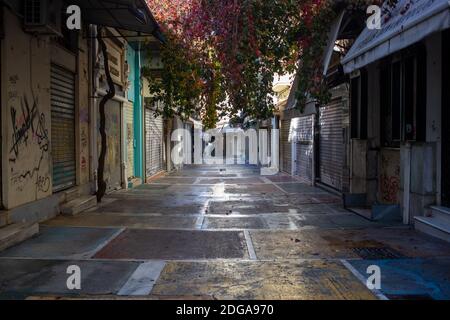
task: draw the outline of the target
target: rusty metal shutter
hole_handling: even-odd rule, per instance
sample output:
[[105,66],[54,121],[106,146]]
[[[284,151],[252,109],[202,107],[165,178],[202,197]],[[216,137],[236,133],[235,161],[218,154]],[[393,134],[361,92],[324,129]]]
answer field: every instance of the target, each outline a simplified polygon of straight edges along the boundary
[[52,153],[53,175],[53,191],[56,192],[72,187],[76,184],[76,168],[75,145],[75,74],[52,64],[51,69],[51,137]]
[[327,106],[320,107],[319,122],[320,137],[319,144],[319,160],[320,164],[319,168],[320,180],[322,183],[341,191],[343,190],[343,175],[345,163],[345,149],[343,133],[343,119],[342,98],[338,97],[333,99]]
[[145,114],[145,144],[146,148],[145,152],[146,172],[146,179],[156,174],[164,169],[163,152],[163,119],[161,116],[155,117],[154,111],[146,107]]
[[291,170],[292,166],[291,165],[292,161],[291,154],[291,144],[289,141],[289,135],[290,125],[291,119],[286,119],[288,120],[282,120],[281,123],[280,137],[281,143],[281,157],[280,161],[281,165],[281,170],[284,172],[291,174]]

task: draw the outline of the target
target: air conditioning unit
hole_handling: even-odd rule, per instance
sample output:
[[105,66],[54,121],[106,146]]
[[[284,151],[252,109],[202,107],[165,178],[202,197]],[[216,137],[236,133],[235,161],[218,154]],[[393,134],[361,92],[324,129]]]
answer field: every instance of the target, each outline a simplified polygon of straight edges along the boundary
[[35,33],[61,36],[61,28],[62,6],[63,1],[59,0],[24,0],[24,27],[25,31]]

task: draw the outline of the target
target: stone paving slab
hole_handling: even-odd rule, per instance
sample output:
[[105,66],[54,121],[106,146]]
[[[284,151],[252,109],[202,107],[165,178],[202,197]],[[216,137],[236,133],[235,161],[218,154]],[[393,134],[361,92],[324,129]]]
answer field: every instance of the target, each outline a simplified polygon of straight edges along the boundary
[[[136,262],[108,261],[84,261],[68,260],[64,261],[56,260],[3,259],[0,259],[0,299],[23,299],[31,295],[47,295],[52,294],[75,295],[102,295],[115,294],[119,291],[140,264]],[[69,276],[66,269],[72,265],[76,265],[80,267],[81,273],[81,290],[74,291],[67,289],[66,283]]]
[[[380,222],[374,222],[361,217],[354,214],[348,213],[342,214],[320,215],[297,215],[295,222],[299,229],[300,228],[311,227],[325,229],[336,229],[340,228],[345,229],[362,228],[379,227],[388,226],[392,226],[391,222],[386,223]],[[401,225],[400,219],[397,224]]]
[[366,228],[345,230],[331,229],[316,229],[292,231],[279,230],[273,231],[250,231],[254,249],[258,259],[309,259],[313,258],[322,259],[349,259],[362,258],[354,248],[386,248],[400,253],[406,257],[427,257],[450,256],[450,244],[445,242],[411,230],[402,228]]
[[158,199],[153,200],[133,199],[130,201],[119,201],[103,206],[89,212],[106,213],[123,213],[123,212],[135,214],[144,213],[183,213],[190,214],[202,212],[207,205],[207,200],[199,201],[188,201],[180,199],[165,199],[161,197]]
[[264,218],[260,217],[205,217],[202,229],[263,229],[268,229],[269,227]]
[[122,230],[118,228],[94,228],[72,227],[46,227],[44,226],[40,228],[40,233],[36,236],[20,244],[3,251],[0,255],[0,257],[44,258],[56,258],[79,259],[88,258],[104,245]]
[[329,193],[319,188],[315,187],[302,183],[287,183],[289,184],[283,183],[278,183],[277,186],[282,189],[287,193],[291,193],[292,194],[296,193],[305,194],[324,194],[329,195]]
[[[185,177],[169,176],[166,176],[159,178],[149,182],[149,185],[160,184],[193,184],[197,181],[197,177]],[[139,186],[135,189],[145,189],[147,188]]]
[[148,230],[128,229],[118,236],[93,257],[100,259],[155,259],[160,260],[213,259],[243,259],[249,257],[245,243],[243,232],[231,231],[198,231],[176,230]]
[[381,275],[381,292],[390,299],[427,299],[450,300],[450,257],[448,258],[424,259],[405,259],[383,260],[366,260],[348,261],[367,281],[367,275],[366,270],[371,265],[375,265],[380,267]]
[[376,299],[371,292],[339,262],[318,261],[288,262],[234,262],[224,261],[222,262],[169,262],[153,288],[152,295],[159,296],[189,295],[212,296],[216,299],[334,299]]
[[[209,202],[208,210],[208,214],[229,214],[233,213],[238,214],[255,214],[253,215],[268,213],[282,213],[305,214],[337,214],[342,213],[349,214],[350,212],[338,206],[321,204],[291,204],[288,202],[284,203],[281,199],[274,200],[243,197],[235,200],[226,200],[214,199]],[[352,213],[351,213],[354,216],[359,217]]]
[[173,215],[163,216],[153,216],[135,215],[129,214],[125,215],[103,214],[84,213],[76,217],[70,217],[60,216],[44,223],[44,225],[51,226],[72,226],[95,227],[122,227],[140,229],[156,229],[160,228],[165,229],[173,228],[175,226],[180,229],[195,229],[197,218],[197,216],[177,216]]
[[277,183],[289,183],[293,182],[297,183],[300,181],[295,177],[294,177],[287,175],[275,175],[273,176],[265,176],[269,181]]
[[265,184],[265,183],[261,178],[255,177],[248,177],[246,178],[200,178],[196,181],[196,185],[201,185],[218,184],[222,183],[227,184],[239,184],[237,185],[246,184]]

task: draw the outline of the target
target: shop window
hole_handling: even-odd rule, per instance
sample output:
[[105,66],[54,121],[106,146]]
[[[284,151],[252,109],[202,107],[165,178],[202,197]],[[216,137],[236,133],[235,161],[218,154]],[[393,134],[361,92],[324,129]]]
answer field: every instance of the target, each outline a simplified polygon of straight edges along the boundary
[[425,110],[426,100],[426,62],[425,51],[423,47],[419,47],[406,50],[396,57],[383,64],[380,74],[381,130],[382,145],[388,147],[399,147],[402,142],[409,141],[421,141],[425,140],[425,120],[426,114]]
[[365,70],[361,70],[359,75],[351,79],[351,92],[350,90],[351,98],[351,137],[357,139],[367,139],[367,120],[368,98],[367,77],[367,73]]

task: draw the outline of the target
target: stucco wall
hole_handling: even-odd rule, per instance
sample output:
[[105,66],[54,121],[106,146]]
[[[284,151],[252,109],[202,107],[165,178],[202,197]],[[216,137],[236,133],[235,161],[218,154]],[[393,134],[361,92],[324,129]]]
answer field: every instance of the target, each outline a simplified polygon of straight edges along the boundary
[[2,150],[3,161],[2,166],[3,201],[6,208],[10,208],[51,195],[52,189],[51,176],[50,143],[51,132],[50,123],[51,119],[50,110],[50,46],[48,37],[34,37],[22,32],[20,20],[15,17],[9,10],[5,10],[5,31],[4,48],[2,58],[2,133],[3,137]]
[[77,74],[77,82],[76,84],[78,93],[76,97],[77,116],[78,120],[76,124],[77,130],[76,134],[77,140],[77,183],[81,185],[88,183],[90,180],[90,167],[89,169],[90,161],[90,142],[89,135],[90,129],[89,125],[90,121],[89,116],[89,85],[90,81],[89,58],[88,56],[89,52],[86,39],[83,39],[80,34],[79,43]]
[[76,73],[75,102],[76,115],[75,123],[77,178],[77,185],[87,184],[90,180],[89,175],[89,73],[87,40],[80,37],[78,52],[70,52],[43,35],[33,35],[23,32],[21,19],[8,10],[5,10],[5,38],[2,44],[2,99],[1,103],[2,121],[2,175],[3,203],[6,209],[11,209],[52,195],[51,120],[50,81],[50,71],[52,63]]

